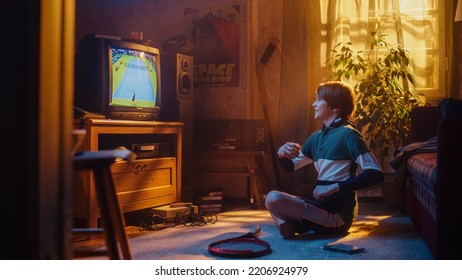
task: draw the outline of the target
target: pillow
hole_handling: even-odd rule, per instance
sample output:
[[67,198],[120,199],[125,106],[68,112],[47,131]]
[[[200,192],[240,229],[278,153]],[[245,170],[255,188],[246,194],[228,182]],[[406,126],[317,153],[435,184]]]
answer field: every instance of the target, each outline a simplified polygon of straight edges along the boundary
[[462,116],[462,100],[457,99],[453,98],[448,98],[441,100],[438,105],[439,111],[441,118],[461,118]]

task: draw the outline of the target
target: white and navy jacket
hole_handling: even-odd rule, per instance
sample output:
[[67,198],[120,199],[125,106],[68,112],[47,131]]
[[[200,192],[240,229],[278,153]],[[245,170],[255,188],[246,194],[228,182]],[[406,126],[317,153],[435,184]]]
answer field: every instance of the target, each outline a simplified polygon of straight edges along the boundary
[[337,182],[341,191],[326,198],[312,203],[330,212],[343,214],[344,218],[349,218],[353,213],[351,208],[355,206],[356,202],[355,190],[370,187],[383,181],[383,172],[376,158],[370,151],[362,136],[352,123],[342,118],[338,118],[328,126],[324,126],[321,130],[314,133],[307,139],[303,146],[300,154],[295,159],[279,158],[282,167],[287,171],[295,171],[309,164],[313,163],[318,173],[317,180],[317,185],[325,185]]

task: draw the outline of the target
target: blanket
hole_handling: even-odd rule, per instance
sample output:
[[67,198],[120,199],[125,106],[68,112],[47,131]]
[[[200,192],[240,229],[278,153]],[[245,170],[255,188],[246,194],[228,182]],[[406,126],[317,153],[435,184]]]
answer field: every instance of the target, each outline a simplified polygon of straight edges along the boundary
[[[394,181],[400,186],[403,191],[403,196],[406,188],[408,173],[407,162],[410,157],[416,154],[422,153],[426,153],[437,152],[437,138],[436,136],[426,141],[416,142],[410,144],[400,148],[395,152],[395,158],[388,162],[395,171]],[[405,209],[403,204],[402,210],[404,213]]]
[[404,162],[405,164],[408,158],[414,154],[423,153],[437,152],[437,138],[436,136],[426,141],[416,142],[410,144],[400,148],[395,152],[395,158],[388,162],[392,168],[396,170],[402,168]]

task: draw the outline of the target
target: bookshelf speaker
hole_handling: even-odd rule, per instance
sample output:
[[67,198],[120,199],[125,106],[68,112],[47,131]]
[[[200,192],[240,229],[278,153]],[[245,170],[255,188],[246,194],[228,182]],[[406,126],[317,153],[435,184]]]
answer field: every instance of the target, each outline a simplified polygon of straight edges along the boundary
[[192,107],[193,99],[193,57],[191,56],[177,53],[175,54],[163,53],[161,56],[161,110],[159,120],[164,121],[181,121],[192,116],[189,115],[189,107]]
[[161,109],[159,117],[159,121],[166,121],[183,122],[183,126],[182,153],[183,157],[182,164],[182,192],[186,201],[190,200],[191,192],[192,169],[191,165],[193,161],[193,144],[191,140],[193,136],[193,56],[176,53],[161,53]]

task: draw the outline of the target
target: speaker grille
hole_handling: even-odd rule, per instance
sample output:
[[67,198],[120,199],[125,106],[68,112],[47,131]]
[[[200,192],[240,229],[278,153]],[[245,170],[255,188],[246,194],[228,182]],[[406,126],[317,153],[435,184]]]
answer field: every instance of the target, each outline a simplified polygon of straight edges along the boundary
[[181,54],[177,54],[177,82],[176,95],[178,101],[192,101],[193,97],[193,57]]

